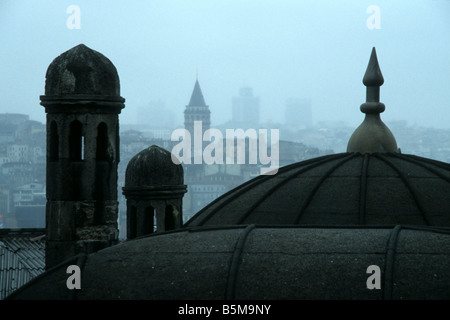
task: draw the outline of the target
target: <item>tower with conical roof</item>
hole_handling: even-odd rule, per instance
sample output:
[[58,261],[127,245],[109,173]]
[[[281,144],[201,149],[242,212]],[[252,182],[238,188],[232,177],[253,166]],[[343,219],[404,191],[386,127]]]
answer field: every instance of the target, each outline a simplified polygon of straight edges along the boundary
[[210,112],[209,107],[206,103],[197,77],[195,84],[189,103],[186,107],[184,113],[184,125],[186,130],[190,132],[192,138],[194,134],[194,121],[201,121],[202,129],[202,137],[204,132],[210,128]]

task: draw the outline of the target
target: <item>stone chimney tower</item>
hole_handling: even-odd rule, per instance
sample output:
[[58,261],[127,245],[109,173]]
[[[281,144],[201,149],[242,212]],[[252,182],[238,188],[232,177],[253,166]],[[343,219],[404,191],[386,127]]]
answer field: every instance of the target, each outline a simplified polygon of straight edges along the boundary
[[119,124],[118,115],[124,107],[125,99],[120,96],[120,85],[117,70],[110,60],[100,53],[81,44],[56,57],[49,67],[46,74],[45,93],[40,99],[47,115],[47,189],[46,224],[47,232],[46,265],[47,269],[78,253],[90,253],[117,243],[118,238],[117,168],[119,161]]
[[125,187],[123,187],[123,193],[127,200],[127,238],[131,239],[157,232],[167,231],[179,228],[183,225],[182,200],[187,187],[184,183],[184,178],[183,167],[175,156],[168,151],[153,144],[151,147],[143,150],[133,157],[128,164],[125,177]]

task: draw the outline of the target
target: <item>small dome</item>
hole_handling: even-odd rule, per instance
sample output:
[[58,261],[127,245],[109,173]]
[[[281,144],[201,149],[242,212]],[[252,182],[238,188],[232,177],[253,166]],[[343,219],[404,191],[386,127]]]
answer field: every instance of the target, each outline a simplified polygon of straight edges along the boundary
[[[135,155],[129,162],[126,170],[124,191],[131,188],[153,187],[172,186],[179,186],[184,184],[184,177],[183,168],[172,154],[166,150],[155,145],[151,146]],[[178,164],[174,163],[175,160]]]
[[120,97],[120,86],[119,77],[116,69],[112,62],[102,54],[89,48],[82,43],[65,52],[55,58],[48,68],[46,73],[45,96],[67,96],[78,95],[101,96]]
[[398,224],[444,226],[450,228],[450,164],[411,155],[396,153],[341,153],[307,160],[281,168],[276,175],[256,177],[218,198],[200,211],[185,224],[189,226],[201,226],[246,224],[253,223],[268,225],[394,225]]

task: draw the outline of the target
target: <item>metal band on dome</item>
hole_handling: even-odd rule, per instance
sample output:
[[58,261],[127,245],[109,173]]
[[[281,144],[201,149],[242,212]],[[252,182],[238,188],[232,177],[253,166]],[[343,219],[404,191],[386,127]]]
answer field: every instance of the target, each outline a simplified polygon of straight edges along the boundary
[[127,198],[131,199],[135,198],[140,199],[144,197],[150,197],[154,199],[158,198],[162,199],[175,198],[182,198],[187,191],[187,185],[179,185],[175,186],[171,186],[150,186],[128,187],[122,187],[123,193]]
[[90,111],[96,108],[103,113],[120,113],[125,106],[125,99],[122,97],[95,95],[76,95],[54,96],[41,95],[40,98],[41,102],[40,104],[45,107],[47,113],[56,112],[84,113],[85,109],[73,108],[74,105],[89,107]]
[[124,104],[125,100],[122,96],[99,95],[94,95],[78,94],[80,95],[74,94],[76,95],[68,95],[56,96],[42,95],[40,96],[41,104],[49,104],[64,103],[73,104],[77,103],[81,101],[85,101],[95,103],[103,103],[101,102],[110,103],[119,103]]

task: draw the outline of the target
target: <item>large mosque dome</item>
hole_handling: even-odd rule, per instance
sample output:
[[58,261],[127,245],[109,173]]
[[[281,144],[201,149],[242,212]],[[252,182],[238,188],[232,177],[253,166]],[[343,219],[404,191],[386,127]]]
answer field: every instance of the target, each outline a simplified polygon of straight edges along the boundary
[[[243,299],[247,300],[308,299],[450,299],[450,275],[447,268],[450,263],[450,230],[437,228],[397,227],[360,228],[338,227],[311,228],[299,226],[271,226],[241,225],[212,228],[205,227],[181,229],[134,239],[87,256],[79,255],[50,270],[15,292],[10,298],[17,299],[63,299],[92,300],[99,299],[212,300]],[[81,290],[67,290],[66,283],[69,276],[66,271],[69,265],[78,265],[81,269]],[[368,266],[379,266],[381,272],[380,289],[367,289]]]
[[384,82],[374,47],[363,81],[366,88],[366,102],[359,107],[365,115],[365,119],[350,138],[346,153],[325,156],[293,164],[280,169],[276,175],[258,177],[234,189],[210,204],[188,221],[187,226],[210,226],[226,224],[247,224],[251,223],[285,225],[390,225],[403,224],[441,226],[450,227],[450,164],[401,153],[393,135],[387,126],[381,120],[380,115],[385,109],[385,105],[380,102],[380,87]]
[[355,152],[329,155],[293,164],[279,169],[278,174],[271,176],[260,176],[241,185],[211,203],[199,212],[187,222],[187,226],[213,226],[227,224],[236,224],[313,225],[385,225],[407,224],[450,227],[450,164],[416,156],[397,153],[383,153],[363,154]]

